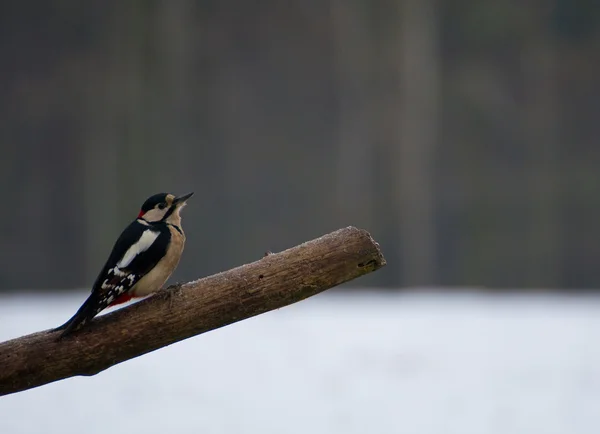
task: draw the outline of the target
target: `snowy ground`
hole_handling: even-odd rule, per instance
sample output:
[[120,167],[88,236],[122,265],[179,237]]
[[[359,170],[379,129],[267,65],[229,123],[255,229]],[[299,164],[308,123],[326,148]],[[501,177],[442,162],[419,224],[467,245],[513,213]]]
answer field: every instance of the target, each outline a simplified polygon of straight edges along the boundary
[[[153,433],[368,434],[406,433],[507,434],[596,434],[600,432],[600,297],[475,295],[471,294],[385,294],[374,292],[358,294],[327,294],[174,345],[120,365],[91,378],[74,378],[0,398],[0,434],[32,433]],[[65,321],[76,309],[86,293],[65,295],[0,297],[0,340],[55,326]]]

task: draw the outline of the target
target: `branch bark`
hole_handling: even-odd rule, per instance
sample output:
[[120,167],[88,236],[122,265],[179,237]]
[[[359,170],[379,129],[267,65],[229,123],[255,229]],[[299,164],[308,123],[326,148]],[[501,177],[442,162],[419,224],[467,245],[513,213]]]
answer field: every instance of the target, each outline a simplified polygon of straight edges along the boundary
[[195,281],[172,286],[130,306],[96,318],[88,326],[58,342],[58,332],[47,330],[0,343],[0,396],[28,389],[73,376],[91,376],[119,363],[202,333],[300,301],[332,287],[379,269],[386,264],[378,245],[366,231],[348,227],[276,254],[270,254],[255,262]]

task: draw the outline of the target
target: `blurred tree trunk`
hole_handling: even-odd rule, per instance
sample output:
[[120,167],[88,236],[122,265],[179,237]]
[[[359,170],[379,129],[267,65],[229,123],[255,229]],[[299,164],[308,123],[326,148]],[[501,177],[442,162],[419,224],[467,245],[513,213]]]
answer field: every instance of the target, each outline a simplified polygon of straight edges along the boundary
[[219,179],[214,181],[221,187],[221,196],[218,201],[221,214],[220,222],[225,229],[220,235],[226,243],[232,245],[239,244],[239,251],[246,247],[239,240],[248,240],[248,234],[244,230],[244,219],[240,215],[247,217],[252,207],[253,197],[248,195],[252,190],[253,173],[259,165],[258,155],[264,154],[263,143],[253,145],[253,135],[257,134],[262,112],[265,108],[265,103],[258,104],[254,94],[252,74],[250,74],[249,61],[240,56],[240,40],[237,32],[247,38],[248,50],[256,55],[255,41],[248,36],[248,30],[254,23],[254,18],[247,14],[243,20],[239,17],[244,14],[246,7],[232,9],[221,3],[217,8],[216,14],[221,32],[214,32],[218,40],[214,41],[215,46],[210,48],[218,51],[219,59],[218,68],[212,90],[213,112],[212,119],[215,126],[215,136],[219,142],[212,158],[216,165],[221,165]]
[[[156,14],[156,2],[130,2],[121,4],[115,11],[115,25],[118,30],[114,34],[112,49],[115,57],[112,62],[115,66],[113,87],[115,102],[115,122],[118,127],[119,140],[117,168],[119,183],[118,207],[117,212],[121,224],[135,217],[136,209],[146,197],[155,192],[155,184],[161,173],[162,155],[156,152],[159,132],[163,122],[151,122],[151,116],[157,105],[157,101],[153,99],[159,93],[152,87],[156,68],[152,68],[154,59],[149,48],[154,31],[153,20]],[[153,193],[147,193],[151,188]]]
[[375,144],[373,140],[371,116],[373,112],[371,97],[372,93],[371,82],[372,49],[370,38],[370,21],[366,10],[369,3],[362,0],[331,0],[331,11],[334,42],[336,75],[338,84],[339,120],[337,127],[336,174],[335,197],[339,216],[352,216],[352,223],[366,227],[371,227],[373,222],[373,199],[375,192],[373,175],[374,165],[373,157]]
[[[119,192],[119,180],[117,174],[119,137],[117,130],[118,109],[115,105],[115,96],[120,94],[115,88],[119,82],[117,65],[114,61],[114,38],[106,38],[102,42],[98,56],[104,68],[90,65],[86,100],[88,104],[85,119],[87,124],[84,130],[87,135],[83,140],[83,151],[84,195],[82,199],[85,211],[85,221],[84,232],[86,237],[85,244],[84,274],[86,283],[91,284],[110,251],[113,240],[112,236],[118,229],[117,213]],[[118,20],[108,23],[113,29],[113,37],[122,36],[122,30],[117,26]]]
[[112,247],[114,239],[130,220],[134,218],[137,208],[148,194],[148,185],[152,186],[153,178],[147,176],[148,171],[156,173],[161,156],[149,151],[154,149],[152,141],[156,134],[147,128],[161,128],[147,120],[147,114],[151,109],[145,96],[147,78],[145,65],[148,19],[151,13],[147,4],[133,2],[114,8],[109,17],[110,37],[105,40],[102,53],[104,70],[96,76],[95,83],[100,82],[98,86],[90,86],[91,95],[88,118],[90,122],[84,155],[86,171],[86,192],[85,204],[87,219],[86,231],[87,235],[86,274],[88,281],[93,278]]
[[559,108],[557,82],[557,58],[555,45],[551,39],[544,20],[538,19],[531,28],[532,34],[523,54],[522,62],[526,97],[523,117],[526,143],[530,151],[529,158],[532,163],[529,171],[530,223],[529,237],[527,244],[529,261],[528,272],[524,285],[531,287],[559,286],[561,277],[560,240],[560,214],[559,129]]
[[398,28],[399,81],[400,93],[397,110],[399,115],[397,142],[394,148],[392,174],[394,178],[394,189],[396,216],[399,220],[397,244],[401,260],[399,281],[406,285],[423,285],[436,283],[436,242],[434,214],[435,147],[438,136],[438,113],[440,85],[437,8],[436,0],[401,0],[399,4],[401,18]]
[[159,29],[157,42],[158,48],[158,72],[159,82],[154,89],[161,95],[161,100],[157,109],[159,116],[153,120],[162,126],[158,136],[160,141],[155,148],[161,155],[161,162],[168,161],[173,170],[168,173],[164,172],[160,179],[163,188],[180,194],[190,188],[192,170],[187,170],[193,160],[189,157],[190,151],[193,147],[192,136],[189,132],[189,126],[187,119],[193,111],[193,107],[189,106],[187,97],[190,93],[192,61],[194,54],[191,49],[193,40],[191,32],[194,25],[193,14],[195,2],[188,0],[168,1],[164,0],[159,4],[157,15]]

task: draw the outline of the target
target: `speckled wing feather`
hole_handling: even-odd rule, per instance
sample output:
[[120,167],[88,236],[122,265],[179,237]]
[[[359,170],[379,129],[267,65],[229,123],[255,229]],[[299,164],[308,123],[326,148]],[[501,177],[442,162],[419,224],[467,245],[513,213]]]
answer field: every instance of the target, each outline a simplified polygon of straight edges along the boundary
[[64,330],[61,336],[79,328],[120,297],[125,294],[145,275],[156,265],[165,254],[170,241],[171,235],[167,225],[163,223],[149,223],[138,219],[130,224],[122,233],[116,242],[110,255],[105,265],[95,281],[91,294],[73,317],[59,328]]

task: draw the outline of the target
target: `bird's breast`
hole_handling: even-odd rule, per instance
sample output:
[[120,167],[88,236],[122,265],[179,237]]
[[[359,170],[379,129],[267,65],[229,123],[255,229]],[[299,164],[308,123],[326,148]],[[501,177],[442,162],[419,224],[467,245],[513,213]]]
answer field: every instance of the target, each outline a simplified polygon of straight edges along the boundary
[[185,238],[184,234],[169,226],[171,234],[170,242],[165,255],[159,261],[156,266],[141,279],[132,289],[132,295],[139,297],[145,296],[157,291],[162,288],[177,266],[181,257],[184,248]]

